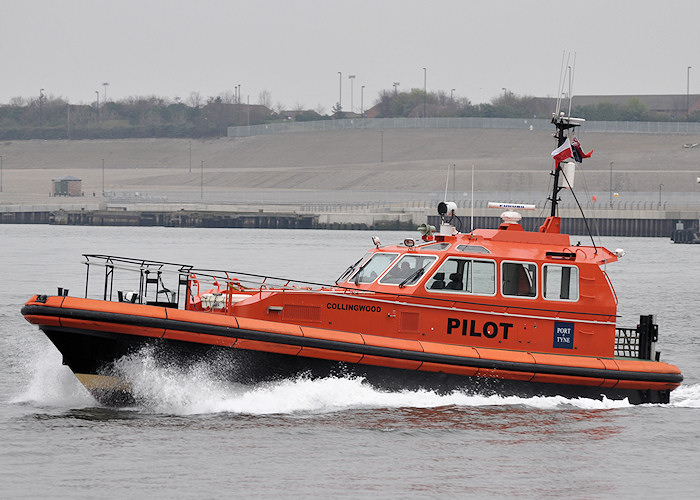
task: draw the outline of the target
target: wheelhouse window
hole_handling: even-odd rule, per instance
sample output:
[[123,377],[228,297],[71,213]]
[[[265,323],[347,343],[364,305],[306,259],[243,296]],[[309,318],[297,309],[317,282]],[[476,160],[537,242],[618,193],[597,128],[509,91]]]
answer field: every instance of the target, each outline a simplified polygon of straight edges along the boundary
[[537,267],[534,263],[518,262],[502,262],[502,294],[505,296],[530,297],[536,297],[537,293]]
[[361,266],[358,270],[348,281],[356,284],[363,283],[370,283],[375,281],[390,265],[394,261],[398,255],[397,253],[384,253],[380,252],[375,254]]
[[437,260],[437,256],[414,254],[406,254],[396,262],[380,280],[381,284],[399,285],[400,287],[409,286],[418,282],[432,264]]
[[426,288],[431,291],[454,293],[464,293],[484,295],[494,295],[496,290],[496,269],[495,262],[490,261],[462,258],[448,258],[426,284]]
[[550,300],[554,300],[577,301],[579,297],[579,279],[578,268],[575,266],[570,266],[550,264],[543,265],[543,294],[545,299]]
[[482,246],[478,245],[471,245],[461,244],[456,247],[456,250],[462,252],[467,253],[490,254],[491,252],[486,248]]
[[449,248],[451,244],[446,242],[431,242],[419,245],[421,250],[438,251],[443,251]]

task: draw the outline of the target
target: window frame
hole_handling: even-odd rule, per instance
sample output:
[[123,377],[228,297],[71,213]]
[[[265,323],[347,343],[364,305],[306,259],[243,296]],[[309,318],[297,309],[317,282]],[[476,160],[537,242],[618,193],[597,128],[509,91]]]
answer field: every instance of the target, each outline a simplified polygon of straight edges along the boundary
[[[435,273],[432,274],[427,280],[424,287],[427,292],[432,293],[444,293],[452,295],[457,294],[472,296],[488,297],[492,297],[496,296],[498,292],[498,288],[497,284],[498,280],[498,268],[497,261],[493,259],[478,258],[466,256],[451,255],[441,262]],[[458,261],[456,260],[470,262],[472,277],[472,286],[473,284],[473,263],[476,262],[490,263],[493,267],[493,293],[489,294],[463,290],[457,290],[445,288],[429,288],[428,285],[440,271],[441,268],[449,261]]]
[[[430,264],[425,269],[422,275],[418,276],[412,283],[407,283],[404,287],[416,286],[427,275],[429,271],[438,260],[438,256],[436,255],[418,253],[414,252],[400,254],[399,258],[393,261],[390,265],[378,278],[378,283],[382,285],[391,286],[399,286],[410,275],[396,279],[398,283],[391,283],[382,281],[385,279],[395,266],[399,265],[405,258],[419,257],[425,259],[430,259]],[[416,272],[417,268],[412,271]]]
[[456,251],[463,253],[469,254],[488,255],[492,253],[489,249],[480,245],[460,244],[455,247]]
[[[543,263],[541,272],[542,274],[541,278],[542,286],[542,298],[547,301],[570,302],[578,302],[580,299],[580,268],[575,265],[554,263],[553,261],[548,263]],[[546,277],[545,279],[546,268],[550,266],[555,267],[565,268],[564,267],[576,269],[576,299],[551,298],[546,297]]]
[[[515,298],[520,299],[535,300],[539,297],[540,287],[539,280],[540,266],[535,262],[530,261],[508,260],[501,260],[500,270],[501,274],[499,282],[500,282],[500,292],[502,297],[507,298]],[[534,295],[505,294],[504,290],[504,278],[506,274],[503,266],[507,264],[531,265],[535,266],[533,274],[535,280]]]
[[397,252],[374,252],[368,259],[359,266],[357,270],[350,275],[345,282],[349,284],[355,285],[355,278],[357,274],[365,270],[365,267],[371,260],[380,255],[384,256],[393,255],[393,257],[382,271],[378,273],[376,277],[370,281],[359,281],[356,285],[375,283],[389,268],[393,266],[396,261],[403,253]]

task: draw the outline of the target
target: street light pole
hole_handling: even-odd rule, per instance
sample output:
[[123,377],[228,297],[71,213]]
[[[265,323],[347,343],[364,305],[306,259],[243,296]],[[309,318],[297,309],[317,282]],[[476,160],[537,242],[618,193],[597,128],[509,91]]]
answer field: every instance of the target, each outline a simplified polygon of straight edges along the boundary
[[424,107],[423,118],[427,118],[427,68],[423,67],[424,75]]
[[103,102],[106,103],[107,101],[107,95],[106,97],[107,90],[107,86],[109,86],[109,84],[108,82],[104,82],[102,85],[104,86],[104,98]]
[[400,84],[400,82],[393,82],[394,90],[396,96],[397,94],[397,88]]
[[99,114],[100,116],[99,107],[99,91],[95,91],[96,95],[96,99],[97,117],[97,124],[99,127]]
[[610,194],[609,203],[611,210],[613,206],[612,200],[613,196],[612,180],[613,166],[614,162],[612,160],[610,163]]
[[3,156],[0,155],[0,192],[2,192],[2,172]]
[[365,86],[363,84],[361,87],[361,115],[364,119],[364,115],[363,98],[364,90]]
[[384,131],[382,129],[380,132],[381,141],[380,158],[380,162],[383,163],[383,135]]
[[686,105],[687,113],[689,116],[690,112],[689,95],[689,79],[690,69],[693,67],[688,66],[687,69],[687,94]]
[[661,197],[662,187],[665,185],[662,183],[660,184],[659,185],[659,210],[661,207]]
[[339,78],[339,97],[338,104],[339,110],[342,109],[342,72],[338,72]]
[[102,195],[104,198],[105,194],[105,161],[106,160],[102,159]]
[[40,119],[40,126],[43,126],[43,96],[44,88],[40,89],[39,101]]
[[200,184],[200,199],[204,200],[203,199],[203,170],[204,162],[202,159],[201,164]]
[[354,88],[354,80],[356,76],[357,75],[348,75],[349,81],[350,79],[351,89],[351,102],[350,113],[354,112],[354,104],[353,100]]

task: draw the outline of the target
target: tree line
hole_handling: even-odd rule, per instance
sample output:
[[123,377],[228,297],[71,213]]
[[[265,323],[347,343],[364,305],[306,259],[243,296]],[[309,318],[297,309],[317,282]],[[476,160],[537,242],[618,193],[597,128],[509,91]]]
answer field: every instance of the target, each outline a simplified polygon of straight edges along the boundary
[[[272,109],[269,92],[263,91],[259,97],[259,104],[243,104],[235,96],[225,95],[204,99],[197,93],[192,93],[186,101],[159,97],[131,97],[115,101],[86,104],[71,104],[64,99],[41,94],[38,98],[15,98],[5,105],[0,105],[0,140],[49,139],[143,138],[148,137],[194,138],[226,136],[226,127],[264,124],[291,120],[302,121],[359,117],[361,115],[345,111],[337,103],[328,114],[322,109],[310,110],[298,105],[287,111],[280,103]],[[381,91],[371,109],[363,111],[365,116],[382,118],[405,117],[461,117],[546,118],[551,116],[552,99],[523,96],[507,91],[486,103],[474,104],[468,99],[443,91],[425,93],[421,88],[400,92],[396,89]],[[623,106],[602,102],[593,106],[574,107],[573,113],[578,117],[598,121],[669,121],[678,119],[667,114],[649,111],[639,99],[632,98]],[[700,111],[680,118],[689,121],[700,122]]]
[[[465,98],[456,98],[446,92],[424,93],[422,89],[413,89],[407,92],[383,91],[380,95],[377,105],[378,117],[478,117],[501,118],[549,118],[553,110],[554,98],[539,98],[531,96],[521,96],[507,90],[502,94],[494,98],[488,103],[474,104]],[[593,121],[689,121],[696,122],[700,121],[700,110],[689,114],[679,113],[677,117],[667,113],[652,111],[638,98],[631,98],[623,105],[603,101],[595,105],[581,106],[573,106],[571,115]],[[562,101],[562,106],[566,105],[568,101]]]
[[172,100],[155,96],[145,97],[132,97],[115,101],[87,104],[70,104],[65,99],[41,95],[37,98],[27,99],[18,98],[5,105],[0,106],[0,139],[83,139],[161,137],[212,137],[226,135],[226,126],[253,125],[279,119],[278,114],[263,105],[246,105],[218,96],[202,101],[197,95],[185,102],[179,99]]

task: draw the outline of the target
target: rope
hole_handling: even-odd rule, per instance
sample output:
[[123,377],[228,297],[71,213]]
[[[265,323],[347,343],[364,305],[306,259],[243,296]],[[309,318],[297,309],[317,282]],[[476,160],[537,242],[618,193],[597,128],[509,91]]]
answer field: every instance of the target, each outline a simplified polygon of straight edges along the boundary
[[591,238],[592,244],[594,248],[594,253],[597,254],[597,248],[586,217],[576,195],[567,178],[562,168],[561,172],[574,198],[583,218],[585,226],[590,238]]

